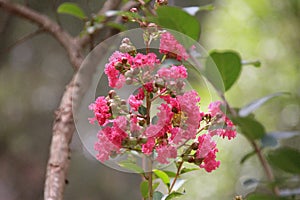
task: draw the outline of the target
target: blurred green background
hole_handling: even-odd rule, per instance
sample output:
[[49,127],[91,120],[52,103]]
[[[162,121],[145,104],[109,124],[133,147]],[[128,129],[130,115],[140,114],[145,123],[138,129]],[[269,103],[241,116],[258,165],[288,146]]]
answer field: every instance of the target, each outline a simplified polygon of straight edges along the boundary
[[[73,71],[67,59],[66,53],[58,43],[48,34],[41,34],[16,46],[9,48],[18,39],[35,30],[35,26],[22,19],[9,15],[0,10],[0,199],[7,200],[24,199],[43,199],[43,185],[51,138],[51,131],[54,111],[57,107],[65,87],[71,78]],[[256,112],[257,119],[263,123],[268,131],[280,130],[285,131],[300,130],[300,0],[250,0],[180,1],[171,1],[177,6],[196,6],[212,3],[216,8],[212,11],[203,11],[197,14],[202,26],[202,34],[199,41],[207,50],[214,49],[232,49],[240,52],[244,60],[260,60],[262,64],[260,69],[250,66],[244,66],[240,79],[230,90],[226,95],[230,103],[236,107],[243,106],[251,101],[271,93],[282,91],[290,92],[291,96],[275,98]],[[265,178],[257,159],[253,157],[242,166],[239,164],[240,160],[251,148],[244,137],[239,135],[237,139],[229,142],[219,140],[220,149],[219,158],[222,162],[220,169],[210,174],[200,171],[185,175],[190,179],[186,184],[186,191],[189,195],[181,199],[197,199],[206,200],[210,199],[223,200],[231,199],[238,194],[244,195],[256,190],[262,190]],[[122,173],[109,168],[99,163],[88,154],[75,133],[73,140],[71,165],[65,199],[91,200],[95,199],[114,200],[140,199],[139,192],[140,177],[138,175]],[[31,7],[55,19],[55,5],[59,5],[62,1],[44,1],[33,0],[27,1]],[[78,34],[84,25],[70,16],[60,15],[60,19],[63,26],[74,35]],[[87,0],[78,2],[88,13],[95,12],[101,7],[103,1]],[[249,178],[255,178],[261,181],[256,185],[244,185],[243,182]],[[299,137],[283,142],[287,145],[298,147]]]

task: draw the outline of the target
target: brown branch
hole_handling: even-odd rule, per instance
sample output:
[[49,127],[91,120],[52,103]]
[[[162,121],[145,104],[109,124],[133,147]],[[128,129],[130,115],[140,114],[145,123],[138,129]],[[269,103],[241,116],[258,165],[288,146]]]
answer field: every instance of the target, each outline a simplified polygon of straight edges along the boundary
[[[110,0],[105,2],[102,8],[97,14],[98,15],[105,15],[105,14],[107,11],[117,9],[122,1],[120,0]],[[84,47],[89,43],[90,43],[91,37],[90,39],[89,35],[86,35],[82,37],[78,36],[76,39],[79,46]],[[100,31],[98,30],[93,34],[95,35]]]
[[50,149],[50,154],[47,167],[44,195],[44,200],[62,200],[65,186],[67,179],[67,172],[69,168],[70,158],[70,150],[69,145],[71,141],[75,127],[73,119],[72,108],[72,91],[77,87],[74,83],[74,79],[67,86],[58,109],[55,113],[56,116],[53,127],[53,134]]
[[3,53],[9,51],[18,45],[19,45],[27,40],[28,40],[46,31],[43,29],[37,29],[37,30],[24,36],[16,41],[11,45],[6,48],[0,52],[1,55]]
[[70,62],[75,69],[79,69],[81,62],[82,64],[83,57],[81,53],[81,48],[74,39],[74,38],[65,31],[55,22],[49,18],[49,17],[29,8],[21,5],[8,2],[4,0],[0,0],[0,8],[7,12],[25,19],[30,21],[35,24],[36,24],[41,28],[55,37],[60,44],[64,47],[68,54]]
[[[62,200],[66,182],[67,172],[69,168],[70,158],[70,150],[69,145],[71,141],[75,128],[72,110],[72,105],[73,105],[80,101],[78,96],[84,92],[84,86],[78,82],[81,78],[80,77],[83,73],[77,71],[74,75],[70,83],[68,84],[64,93],[58,109],[55,113],[56,117],[53,126],[53,135],[51,143],[44,190],[44,199],[49,200]],[[75,70],[78,70],[83,61],[83,57],[82,53],[84,43],[89,41],[78,37],[74,38],[61,28],[61,26],[46,16],[31,9],[21,5],[10,3],[4,0],[0,0],[0,8],[7,12],[28,20],[39,26],[42,29],[54,36],[67,52],[70,61]],[[115,9],[121,2],[121,0],[108,0],[104,5],[104,6],[99,13],[104,13],[108,10]],[[123,10],[127,9],[129,3],[124,5]],[[73,91],[76,95],[72,96]]]

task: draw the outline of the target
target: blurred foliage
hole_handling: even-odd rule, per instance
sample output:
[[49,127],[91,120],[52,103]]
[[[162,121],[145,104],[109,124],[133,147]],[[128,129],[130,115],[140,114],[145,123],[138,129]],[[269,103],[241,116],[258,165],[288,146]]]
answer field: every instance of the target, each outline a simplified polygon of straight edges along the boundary
[[[227,99],[234,107],[241,107],[255,100],[272,93],[284,91],[291,93],[289,97],[274,98],[255,112],[256,119],[264,125],[267,133],[273,131],[279,131],[281,137],[278,145],[291,147],[273,151],[273,145],[268,146],[264,149],[274,166],[277,184],[282,188],[299,189],[299,174],[296,176],[282,171],[294,172],[298,170],[297,166],[299,161],[294,159],[292,168],[282,165],[282,161],[285,157],[283,151],[293,151],[292,157],[299,154],[297,150],[290,150],[290,148],[299,149],[300,109],[300,5],[299,0],[246,0],[242,1],[228,0],[204,1],[178,1],[169,1],[182,7],[193,6],[201,6],[213,3],[215,9],[200,9],[195,13],[201,24],[201,32],[200,42],[208,49],[232,49],[240,53],[242,59],[248,61],[261,60],[261,68],[255,68],[244,65],[237,83],[232,86],[226,94]],[[35,30],[34,25],[15,17],[8,17],[0,11],[0,112],[0,199],[43,199],[43,184],[51,135],[53,112],[57,107],[65,86],[72,76],[72,71],[64,51],[55,40],[48,35],[39,35],[7,51],[8,47],[21,37]],[[237,194],[246,195],[254,191],[266,193],[266,179],[255,156],[251,156],[240,166],[240,160],[252,150],[245,137],[239,135],[237,140],[229,143],[225,141],[218,141],[221,145],[221,168],[212,174],[207,174],[201,171],[186,173],[181,177],[192,179],[185,185],[186,191],[190,195],[179,199],[230,199]],[[139,189],[140,179],[137,175],[122,173],[108,168],[95,161],[84,149],[76,135],[72,143],[72,159],[65,199],[140,199]],[[56,8],[61,2],[57,1],[52,2],[31,0],[29,4],[32,8],[55,18]],[[74,35],[80,33],[84,26],[83,22],[66,15],[59,15],[60,23]],[[103,1],[76,1],[84,13],[95,13],[102,5]],[[263,195],[257,195],[248,199],[271,199]],[[282,136],[292,132],[296,132],[288,137]],[[255,135],[255,139],[262,138]],[[282,160],[277,158],[283,155]]]

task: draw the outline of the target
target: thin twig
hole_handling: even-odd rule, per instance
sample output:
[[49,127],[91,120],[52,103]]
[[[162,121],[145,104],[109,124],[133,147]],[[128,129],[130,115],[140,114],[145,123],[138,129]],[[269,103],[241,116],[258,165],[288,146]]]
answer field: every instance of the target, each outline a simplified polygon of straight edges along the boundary
[[46,31],[42,28],[40,28],[33,32],[28,34],[29,35],[26,35],[21,38],[20,38],[11,45],[0,52],[0,54],[2,54],[11,50],[17,46],[18,45],[19,45],[24,42],[42,33]]
[[178,177],[179,177],[179,174],[181,169],[183,165],[183,161],[182,160],[179,164],[179,166],[178,166],[176,174],[172,183],[169,189],[169,195],[172,191],[173,187],[174,187]]

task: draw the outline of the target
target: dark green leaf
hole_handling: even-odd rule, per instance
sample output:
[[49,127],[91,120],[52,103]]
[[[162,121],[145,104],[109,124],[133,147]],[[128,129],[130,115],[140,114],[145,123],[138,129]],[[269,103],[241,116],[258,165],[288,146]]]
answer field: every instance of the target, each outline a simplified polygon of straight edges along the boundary
[[236,52],[231,50],[221,51],[215,51],[217,50],[210,52],[210,56],[216,65],[220,73],[224,83],[225,89],[225,91],[229,90],[232,86],[237,80],[241,72],[241,60],[240,55]]
[[242,160],[241,158],[240,164],[242,164],[251,157],[256,154],[255,151],[252,151],[243,156]]
[[153,169],[154,174],[163,181],[164,185],[165,184],[168,188],[170,184],[170,179],[168,175],[164,172],[160,170],[155,169],[154,171]]
[[269,134],[265,134],[267,135],[263,135],[265,136],[261,138],[262,147],[276,147],[278,144],[278,142],[276,138]]
[[140,173],[144,173],[143,169],[135,163],[130,161],[128,161],[124,160],[126,161],[122,161],[118,164],[122,167],[128,169],[134,172]]
[[71,15],[80,19],[82,19],[86,18],[86,16],[84,12],[77,4],[68,2],[64,2],[66,3],[62,3],[57,9],[57,12],[63,14],[67,14]]
[[248,196],[247,199],[248,200],[287,200],[286,198],[278,197],[272,195],[260,194],[252,194]]
[[171,193],[167,196],[165,200],[170,200],[183,195],[182,193],[178,192],[173,192]]
[[153,194],[153,200],[161,200],[163,196],[163,194],[161,192],[157,191],[156,190]]
[[142,115],[146,115],[147,113],[147,108],[145,106],[141,105],[138,109],[138,112]]
[[237,118],[232,118],[232,120],[234,123],[234,124],[238,125],[241,130],[242,134],[246,136],[248,139],[253,140],[259,139],[263,137],[266,134],[264,126],[259,122],[253,118],[249,117],[235,117]]
[[180,172],[180,174],[188,173],[189,172],[198,170],[201,168],[183,168]]
[[141,182],[140,187],[140,191],[143,197],[143,198],[147,198],[148,196],[148,181],[144,180],[146,181]]
[[283,148],[277,149],[269,153],[267,158],[272,165],[286,172],[300,174],[300,152],[295,149],[285,147]]
[[247,116],[258,108],[265,103],[271,99],[275,97],[281,96],[289,93],[281,92],[280,92],[278,93],[272,94],[259,99],[254,101],[240,109],[239,112],[239,116],[243,117]]
[[182,33],[188,36],[197,41],[198,41],[200,34],[200,24],[197,19],[197,18],[193,16],[188,14],[188,13],[177,7],[164,6],[160,6],[156,11],[157,13],[157,17],[152,20],[164,28],[171,29]]

